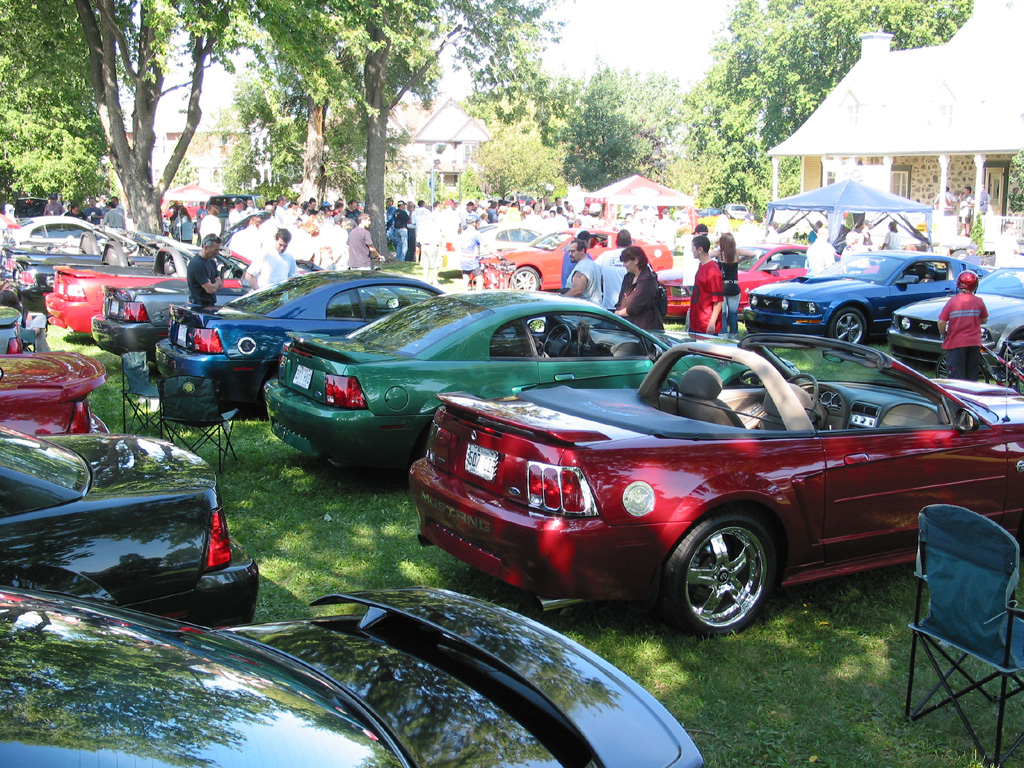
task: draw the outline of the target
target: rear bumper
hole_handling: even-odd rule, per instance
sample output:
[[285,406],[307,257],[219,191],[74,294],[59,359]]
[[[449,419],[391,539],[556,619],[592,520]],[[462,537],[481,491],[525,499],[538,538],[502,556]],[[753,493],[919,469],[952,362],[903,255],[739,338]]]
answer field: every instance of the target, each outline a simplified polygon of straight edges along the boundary
[[172,346],[164,339],[156,347],[155,358],[160,374],[165,377],[183,375],[195,376],[211,379],[218,383],[220,400],[235,403],[255,403],[259,401],[263,382],[276,364],[277,360],[236,360],[223,355],[197,354],[181,348]]
[[132,351],[146,351],[151,358],[155,357],[155,345],[167,337],[168,327],[159,328],[149,323],[127,323],[109,318],[102,315],[92,317],[92,335],[98,346],[105,351],[119,355]]
[[91,305],[88,301],[73,301],[65,298],[55,293],[46,294],[45,300],[46,310],[52,324],[65,328],[77,333],[92,333],[92,318],[102,309]]

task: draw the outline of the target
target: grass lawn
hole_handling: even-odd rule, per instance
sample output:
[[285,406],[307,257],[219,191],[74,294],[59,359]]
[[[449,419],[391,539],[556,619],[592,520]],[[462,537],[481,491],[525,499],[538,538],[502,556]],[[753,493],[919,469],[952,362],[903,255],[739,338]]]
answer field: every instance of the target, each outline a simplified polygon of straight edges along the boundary
[[[909,565],[802,586],[776,593],[764,620],[741,635],[706,642],[680,635],[656,618],[622,604],[585,604],[554,614],[542,614],[530,596],[481,574],[434,548],[421,548],[404,473],[339,469],[291,449],[275,438],[265,420],[236,421],[234,440],[240,460],[228,463],[219,483],[233,536],[257,558],[263,576],[257,615],[259,621],[313,616],[308,602],[326,593],[390,586],[429,585],[468,593],[523,613],[567,634],[615,663],[660,699],[692,735],[711,767],[790,766],[894,766],[910,768],[965,768],[975,765],[969,740],[953,714],[939,713],[917,724],[906,724],[902,717],[915,582]],[[114,432],[121,428],[119,359],[98,349],[89,337],[69,335],[54,327],[49,334],[53,348],[76,350],[99,359],[108,367],[108,381],[92,398],[93,408]]]

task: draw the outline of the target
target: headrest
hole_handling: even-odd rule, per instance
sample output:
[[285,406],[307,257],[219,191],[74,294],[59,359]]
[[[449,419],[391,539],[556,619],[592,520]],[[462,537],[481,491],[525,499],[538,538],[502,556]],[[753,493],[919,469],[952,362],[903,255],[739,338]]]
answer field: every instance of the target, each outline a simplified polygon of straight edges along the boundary
[[681,378],[679,385],[679,390],[682,395],[708,400],[716,400],[723,389],[722,381],[718,373],[707,366],[697,365],[688,369]]

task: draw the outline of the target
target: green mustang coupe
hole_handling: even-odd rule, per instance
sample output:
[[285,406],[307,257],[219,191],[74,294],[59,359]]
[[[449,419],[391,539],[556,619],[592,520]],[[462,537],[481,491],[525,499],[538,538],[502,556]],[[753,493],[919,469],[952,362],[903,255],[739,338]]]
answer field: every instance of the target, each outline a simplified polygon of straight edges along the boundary
[[436,394],[463,390],[484,398],[510,396],[529,388],[566,385],[589,388],[636,388],[656,358],[676,341],[665,335],[648,333],[589,302],[548,294],[513,291],[486,291],[437,297],[402,309],[343,338],[296,334],[284,350],[277,380],[267,384],[266,404],[274,433],[289,445],[316,456],[325,456],[338,465],[405,468],[423,453],[434,412],[440,406]]

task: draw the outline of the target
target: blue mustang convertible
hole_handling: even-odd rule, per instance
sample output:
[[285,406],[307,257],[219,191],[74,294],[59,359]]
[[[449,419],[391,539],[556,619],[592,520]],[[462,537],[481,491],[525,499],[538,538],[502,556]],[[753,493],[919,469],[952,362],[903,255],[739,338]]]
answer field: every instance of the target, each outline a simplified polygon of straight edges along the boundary
[[956,291],[956,279],[962,271],[972,269],[981,273],[979,268],[960,260],[935,254],[900,251],[876,251],[851,254],[819,274],[797,278],[789,282],[772,284],[752,290],[749,296],[749,306],[743,314],[747,332],[800,333],[833,338],[854,343],[862,343],[872,336],[884,336],[894,311],[908,304],[926,299],[953,295]]
[[278,360],[289,331],[344,335],[380,317],[439,294],[440,289],[411,277],[379,271],[321,271],[297,276],[275,286],[246,295],[216,307],[194,308],[172,305],[168,338],[158,344],[156,350],[157,365],[162,376],[189,375],[209,378],[218,382],[221,400],[235,403],[256,403],[260,401],[263,385],[277,372]]

